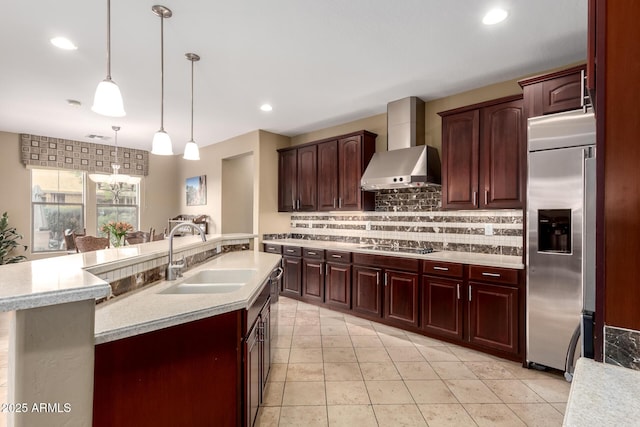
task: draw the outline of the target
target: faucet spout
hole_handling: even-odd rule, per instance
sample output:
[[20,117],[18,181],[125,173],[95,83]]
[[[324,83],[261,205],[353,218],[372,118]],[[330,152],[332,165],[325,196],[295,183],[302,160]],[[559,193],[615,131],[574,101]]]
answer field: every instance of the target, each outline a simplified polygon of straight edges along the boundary
[[169,256],[168,265],[166,273],[166,280],[175,280],[176,278],[181,276],[181,270],[185,265],[184,260],[176,263],[173,262],[173,241],[176,231],[181,228],[186,226],[192,228],[197,231],[200,235],[203,242],[207,241],[206,240],[206,236],[204,232],[200,227],[195,224],[191,222],[183,222],[174,226],[171,230],[169,234]]

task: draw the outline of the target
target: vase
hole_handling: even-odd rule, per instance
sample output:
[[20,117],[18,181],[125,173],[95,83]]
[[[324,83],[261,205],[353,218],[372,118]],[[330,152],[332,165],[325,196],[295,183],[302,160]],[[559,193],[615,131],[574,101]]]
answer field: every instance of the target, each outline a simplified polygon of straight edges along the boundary
[[117,234],[113,243],[114,248],[115,247],[119,247],[122,246],[122,240],[124,236],[125,235],[118,236]]

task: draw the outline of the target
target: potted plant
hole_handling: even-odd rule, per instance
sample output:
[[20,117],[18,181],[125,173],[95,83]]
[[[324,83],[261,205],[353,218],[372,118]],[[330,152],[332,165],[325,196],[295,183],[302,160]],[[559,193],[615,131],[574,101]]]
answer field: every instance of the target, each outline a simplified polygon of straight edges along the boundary
[[21,255],[10,256],[11,254],[16,248],[21,247],[26,251],[28,246],[16,242],[24,237],[17,232],[15,227],[10,227],[8,223],[8,215],[5,211],[0,219],[0,265],[5,264],[10,264],[19,262],[25,260],[27,256]]

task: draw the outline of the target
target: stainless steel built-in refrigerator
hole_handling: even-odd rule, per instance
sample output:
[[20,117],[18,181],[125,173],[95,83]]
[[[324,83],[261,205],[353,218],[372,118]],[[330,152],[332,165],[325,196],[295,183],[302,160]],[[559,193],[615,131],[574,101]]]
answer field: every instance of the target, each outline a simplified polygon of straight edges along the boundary
[[572,377],[574,358],[581,354],[587,357],[593,357],[592,329],[595,306],[595,202],[596,189],[595,160],[595,120],[592,111],[579,110],[528,119],[528,184],[527,209],[527,363],[563,370],[568,380]]

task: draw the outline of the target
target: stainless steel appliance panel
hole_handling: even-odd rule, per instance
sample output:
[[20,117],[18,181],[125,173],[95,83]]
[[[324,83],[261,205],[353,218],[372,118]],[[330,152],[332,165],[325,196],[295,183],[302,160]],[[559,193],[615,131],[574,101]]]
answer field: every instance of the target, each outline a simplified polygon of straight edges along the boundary
[[566,371],[565,377],[570,378],[573,371],[573,362],[576,352],[588,355],[592,337],[591,322],[594,307],[595,289],[595,197],[596,185],[595,162],[595,120],[592,112],[579,110],[528,119],[528,166],[527,247],[527,361]]
[[[579,147],[533,152],[529,154],[528,233],[528,274],[527,301],[528,308],[527,329],[527,360],[553,368],[564,370],[568,348],[575,328],[580,322],[582,310],[582,243],[584,186],[583,181],[584,148]],[[556,250],[538,247],[541,240],[540,232],[547,223],[541,221],[540,212],[564,210],[570,212],[569,236],[565,236],[570,243],[570,250],[564,250],[561,239]]]

